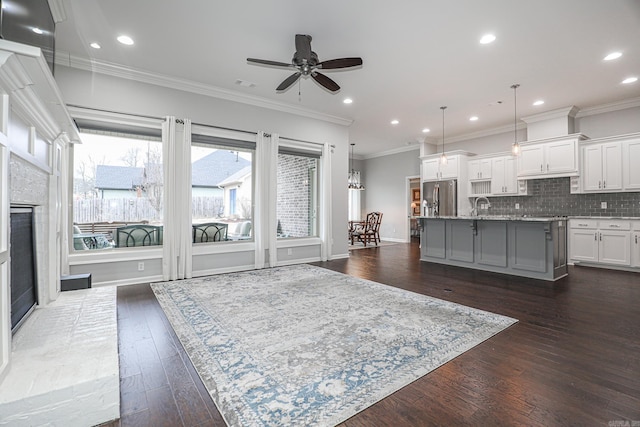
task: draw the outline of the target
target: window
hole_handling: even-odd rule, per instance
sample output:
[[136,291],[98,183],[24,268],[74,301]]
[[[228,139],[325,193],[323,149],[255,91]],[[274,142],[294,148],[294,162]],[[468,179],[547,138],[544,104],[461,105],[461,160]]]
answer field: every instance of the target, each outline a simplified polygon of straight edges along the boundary
[[277,171],[277,203],[276,207],[277,219],[277,238],[318,237],[318,171],[320,152],[282,146],[279,147]]
[[192,212],[193,244],[251,240],[253,235],[253,161],[255,149],[255,142],[238,140],[194,133],[192,137],[191,155],[192,167]]
[[82,144],[73,145],[73,246],[75,250],[102,250],[114,248],[162,245],[164,192],[161,129],[146,129],[138,134],[108,130],[99,130],[93,126],[84,127],[79,123]]

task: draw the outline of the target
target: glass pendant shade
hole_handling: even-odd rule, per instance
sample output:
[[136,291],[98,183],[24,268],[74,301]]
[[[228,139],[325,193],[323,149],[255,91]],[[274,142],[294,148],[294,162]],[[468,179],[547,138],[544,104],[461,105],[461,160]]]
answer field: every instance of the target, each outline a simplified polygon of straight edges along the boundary
[[355,190],[363,190],[365,189],[364,185],[360,181],[360,172],[354,170],[353,165],[353,150],[356,143],[351,143],[350,170],[348,177],[348,189]]

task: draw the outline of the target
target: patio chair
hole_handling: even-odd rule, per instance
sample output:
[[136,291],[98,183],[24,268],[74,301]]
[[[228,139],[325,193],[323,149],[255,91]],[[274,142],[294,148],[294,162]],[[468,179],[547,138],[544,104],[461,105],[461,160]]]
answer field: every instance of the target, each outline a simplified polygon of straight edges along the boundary
[[205,223],[201,224],[192,224],[193,243],[200,243],[224,241],[227,240],[228,224],[224,223]]
[[115,234],[115,241],[116,247],[128,247],[147,246],[162,245],[162,234],[163,230],[162,226],[158,226],[142,224],[119,227],[117,228]]

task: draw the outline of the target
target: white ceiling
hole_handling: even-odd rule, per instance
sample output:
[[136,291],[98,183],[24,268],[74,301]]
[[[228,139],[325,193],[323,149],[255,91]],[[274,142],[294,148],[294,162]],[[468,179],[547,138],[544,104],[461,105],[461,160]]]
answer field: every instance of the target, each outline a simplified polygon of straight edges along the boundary
[[[513,83],[520,83],[517,95],[518,118],[572,105],[582,108],[640,97],[640,81],[624,86],[620,81],[629,76],[640,77],[640,0],[400,0],[395,2],[371,0],[268,0],[212,1],[198,0],[62,0],[67,19],[57,25],[57,55],[86,58],[204,84],[352,120],[349,134],[357,155],[364,156],[406,148],[426,136],[420,131],[427,126],[434,143],[442,138],[442,106],[446,104],[445,141],[482,131],[514,125]],[[343,88],[333,95],[307,77],[282,94],[274,90],[292,71],[248,64],[247,57],[289,62],[294,52],[294,34],[312,34],[312,47],[321,60],[360,55],[364,63],[361,68],[325,73]],[[135,46],[122,46],[114,38],[123,33],[135,39]],[[493,33],[498,39],[490,45],[479,45],[481,35]],[[606,63],[602,58],[612,51],[622,51],[622,58]],[[255,88],[245,88],[234,83],[239,79],[255,83]],[[531,106],[535,99],[545,99],[542,107]],[[90,42],[99,42],[103,48],[97,50],[89,47]],[[345,96],[355,100],[350,106],[342,103]],[[480,118],[475,123],[468,120],[473,114]],[[389,123],[393,118],[401,122],[394,127]]]

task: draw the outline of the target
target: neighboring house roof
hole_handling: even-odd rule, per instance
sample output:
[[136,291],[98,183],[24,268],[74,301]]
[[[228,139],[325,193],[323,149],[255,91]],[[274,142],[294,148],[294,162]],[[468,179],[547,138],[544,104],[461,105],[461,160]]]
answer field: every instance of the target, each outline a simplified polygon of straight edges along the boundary
[[218,184],[221,188],[230,185],[239,184],[245,181],[246,177],[251,175],[252,170],[251,166],[247,166],[233,174]]
[[[251,162],[238,156],[235,152],[220,149],[192,163],[192,187],[217,187],[231,178],[236,177],[234,182],[239,182],[238,179],[244,177],[245,173],[238,175],[242,171],[246,170],[251,173]],[[143,183],[144,168],[138,167],[98,165],[96,169],[95,185],[96,189],[117,189],[128,190],[133,189]]]
[[216,187],[224,181],[239,171],[252,164],[251,162],[238,156],[236,152],[232,152],[222,149],[218,150],[192,163],[192,186],[197,187]]
[[95,187],[99,189],[113,189],[130,190],[142,184],[144,169],[140,167],[112,166],[106,165],[98,165],[96,169],[95,182]]

